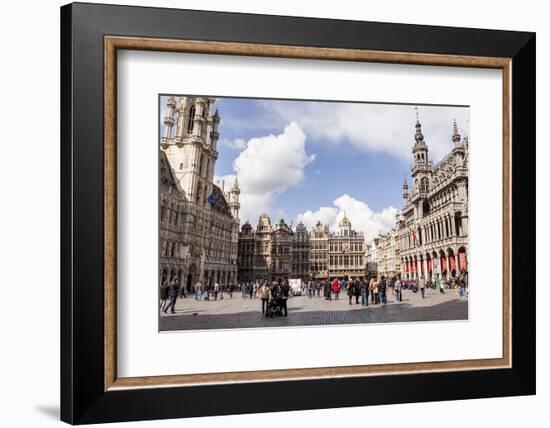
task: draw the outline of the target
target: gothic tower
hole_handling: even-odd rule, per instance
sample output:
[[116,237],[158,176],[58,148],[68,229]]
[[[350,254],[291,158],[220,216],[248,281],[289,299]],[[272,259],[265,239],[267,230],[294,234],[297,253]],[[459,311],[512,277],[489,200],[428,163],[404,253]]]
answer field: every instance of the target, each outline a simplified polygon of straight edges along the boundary
[[424,139],[422,128],[417,112],[415,139],[412,151],[413,157],[412,175],[413,181],[413,195],[418,194],[422,197],[429,191],[432,173],[432,164],[428,156],[428,147]]
[[[178,101],[172,96],[167,101],[167,114],[163,121],[165,127],[160,143],[173,169],[176,180],[180,189],[184,191],[187,198],[202,206],[206,206],[208,197],[212,192],[213,184],[214,168],[218,155],[216,147],[219,136],[218,132],[219,116],[217,112],[212,116],[212,110],[215,99],[211,97],[178,97]],[[172,132],[175,124],[175,133]]]
[[230,191],[228,192],[229,198],[228,202],[233,218],[238,219],[239,217],[240,202],[239,201],[240,190],[237,177],[235,177],[234,183]]

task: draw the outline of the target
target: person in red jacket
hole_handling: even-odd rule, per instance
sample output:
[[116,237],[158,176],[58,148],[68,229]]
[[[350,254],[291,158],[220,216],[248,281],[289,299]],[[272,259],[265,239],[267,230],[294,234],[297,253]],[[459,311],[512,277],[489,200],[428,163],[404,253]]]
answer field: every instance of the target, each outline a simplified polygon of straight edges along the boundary
[[339,300],[340,287],[339,280],[337,279],[335,279],[332,284],[332,292],[333,292],[335,296],[335,300]]

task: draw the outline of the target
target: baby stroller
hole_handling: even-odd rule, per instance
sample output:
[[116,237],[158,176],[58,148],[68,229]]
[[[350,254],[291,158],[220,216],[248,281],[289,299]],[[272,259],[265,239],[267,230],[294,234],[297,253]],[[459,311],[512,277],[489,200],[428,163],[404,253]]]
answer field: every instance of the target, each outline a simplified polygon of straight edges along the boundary
[[265,314],[266,317],[281,316],[283,315],[283,301],[282,297],[275,297],[270,300],[266,311]]

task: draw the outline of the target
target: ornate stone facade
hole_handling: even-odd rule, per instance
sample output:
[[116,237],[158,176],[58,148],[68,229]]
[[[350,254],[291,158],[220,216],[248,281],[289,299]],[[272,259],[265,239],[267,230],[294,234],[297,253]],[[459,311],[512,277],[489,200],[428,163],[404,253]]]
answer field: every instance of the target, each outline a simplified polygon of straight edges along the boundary
[[365,273],[364,246],[365,241],[363,232],[358,232],[352,229],[352,224],[345,215],[339,223],[339,232],[331,233],[329,237],[329,277],[342,277],[359,278],[364,277]]
[[375,271],[377,275],[382,275],[386,277],[393,277],[400,273],[400,249],[397,243],[398,236],[396,230],[392,229],[390,232],[378,235],[378,237],[374,239],[373,245],[375,249],[370,251],[375,255],[376,261]]
[[242,226],[239,241],[239,251],[238,260],[239,282],[246,282],[260,280],[268,280],[275,281],[292,278],[299,278],[305,281],[311,278],[320,279],[327,279],[335,277],[363,277],[365,273],[364,250],[364,233],[353,231],[350,220],[344,217],[339,224],[339,232],[331,233],[328,225],[322,225],[319,221],[310,233],[301,222],[294,230],[281,219],[277,224],[273,225],[266,214],[262,214],[255,232],[248,222]]
[[291,271],[294,278],[299,278],[305,281],[310,278],[310,243],[309,234],[306,227],[303,223],[299,223],[296,227],[292,241],[291,253],[292,257],[291,264],[292,262]]
[[406,179],[403,185],[403,206],[397,226],[397,233],[400,256],[401,273],[403,278],[414,279],[423,275],[427,278],[441,277],[448,278],[467,271],[468,237],[468,139],[460,136],[456,123],[453,124],[452,149],[438,164],[433,165],[429,157],[428,146],[424,140],[421,123],[417,118],[414,146],[412,150],[414,164],[411,169],[412,183],[411,192]]
[[329,243],[330,231],[328,225],[324,225],[318,221],[310,233],[310,273],[313,278],[320,279],[325,279],[329,278]]
[[[239,226],[239,189],[237,180],[228,192],[213,182],[215,164],[218,154],[216,147],[219,138],[218,129],[220,118],[217,110],[212,114],[215,99],[210,97],[170,97],[167,102],[167,113],[163,120],[164,131],[160,141],[161,154],[160,161],[161,182],[160,193],[161,214],[160,229],[161,249],[160,280],[177,277],[181,285],[188,290],[199,280],[208,285],[216,281],[224,285],[236,282]],[[162,221],[164,211],[166,217],[168,221]],[[177,220],[169,220],[175,215]],[[179,207],[176,211],[171,205]],[[177,243],[175,250],[173,242]],[[166,180],[169,184],[163,185]]]

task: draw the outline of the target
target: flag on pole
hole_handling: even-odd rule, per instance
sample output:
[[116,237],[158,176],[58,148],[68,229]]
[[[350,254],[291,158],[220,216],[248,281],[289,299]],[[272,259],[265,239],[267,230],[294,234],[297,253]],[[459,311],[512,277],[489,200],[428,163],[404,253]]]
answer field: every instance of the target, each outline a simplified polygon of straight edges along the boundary
[[414,244],[418,246],[419,244],[420,246],[419,239],[418,241],[416,231],[413,227],[409,226],[409,229],[413,239]]

